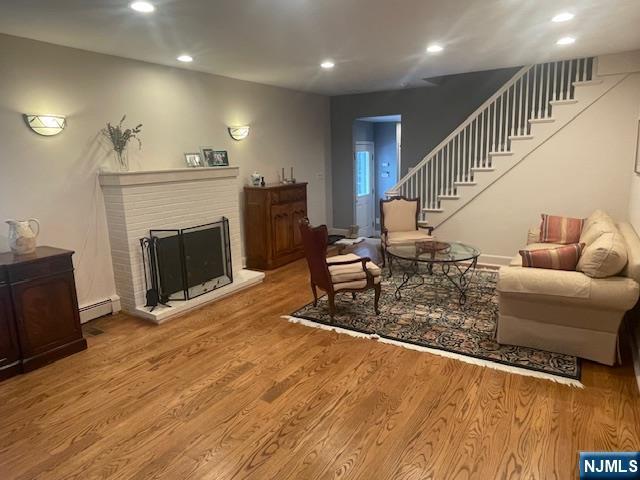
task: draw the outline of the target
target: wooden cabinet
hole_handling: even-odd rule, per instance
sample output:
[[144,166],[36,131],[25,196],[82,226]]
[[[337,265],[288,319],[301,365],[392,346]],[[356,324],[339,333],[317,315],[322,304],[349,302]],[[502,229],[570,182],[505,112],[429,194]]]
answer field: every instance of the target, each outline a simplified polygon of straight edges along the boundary
[[265,270],[275,268],[300,258],[304,256],[301,237],[297,221],[307,216],[307,200],[306,183],[280,184],[261,187],[245,186],[245,243],[247,263],[247,267]]
[[0,254],[0,318],[0,359],[0,379],[2,368],[11,369],[10,374],[29,371],[86,348],[86,342],[82,336],[73,270],[72,257],[73,252],[49,247],[39,247],[33,255],[15,256],[10,253]]

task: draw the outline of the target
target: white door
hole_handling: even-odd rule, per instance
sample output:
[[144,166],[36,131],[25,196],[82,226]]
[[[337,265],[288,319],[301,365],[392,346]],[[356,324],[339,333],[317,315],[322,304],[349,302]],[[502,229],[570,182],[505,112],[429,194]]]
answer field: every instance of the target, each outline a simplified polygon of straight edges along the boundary
[[374,170],[374,146],[372,142],[357,142],[355,150],[355,166],[354,171],[355,183],[354,187],[355,199],[355,223],[360,227],[358,235],[367,237],[373,235],[374,231],[374,203],[375,199],[373,178]]

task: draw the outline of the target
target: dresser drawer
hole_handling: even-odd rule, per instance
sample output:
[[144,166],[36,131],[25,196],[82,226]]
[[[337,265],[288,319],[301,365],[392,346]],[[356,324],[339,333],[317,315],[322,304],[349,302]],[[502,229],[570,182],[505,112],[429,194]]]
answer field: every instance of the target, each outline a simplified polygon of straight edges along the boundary
[[306,188],[295,187],[297,188],[284,188],[277,191],[272,191],[272,203],[275,204],[290,203],[298,201],[306,201]]
[[14,265],[8,268],[8,282],[15,283],[27,280],[34,279],[71,271],[73,270],[73,266],[70,255],[63,255],[55,257],[50,257],[46,259]]

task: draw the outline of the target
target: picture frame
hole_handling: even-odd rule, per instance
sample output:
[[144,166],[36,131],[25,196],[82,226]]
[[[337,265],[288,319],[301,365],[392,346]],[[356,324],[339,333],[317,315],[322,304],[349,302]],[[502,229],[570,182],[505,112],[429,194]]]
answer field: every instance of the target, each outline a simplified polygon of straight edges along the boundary
[[229,163],[227,151],[216,150],[211,147],[201,147],[201,150],[204,163],[206,167],[225,167],[229,166]]
[[640,174],[640,118],[638,118],[636,122],[636,136],[635,151],[635,155],[634,162],[635,160],[634,170],[636,174]]
[[184,153],[185,161],[187,167],[192,168],[204,167],[204,163],[201,154],[198,152],[194,152],[190,153]]

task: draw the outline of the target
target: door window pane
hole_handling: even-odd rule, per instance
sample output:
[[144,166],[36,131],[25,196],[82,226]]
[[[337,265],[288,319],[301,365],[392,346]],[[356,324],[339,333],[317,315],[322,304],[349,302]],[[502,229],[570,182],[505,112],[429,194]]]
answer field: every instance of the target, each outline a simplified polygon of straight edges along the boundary
[[362,152],[356,152],[356,192],[358,196],[364,196],[369,195],[371,188],[370,183],[371,179],[370,170],[370,156],[369,152]]

